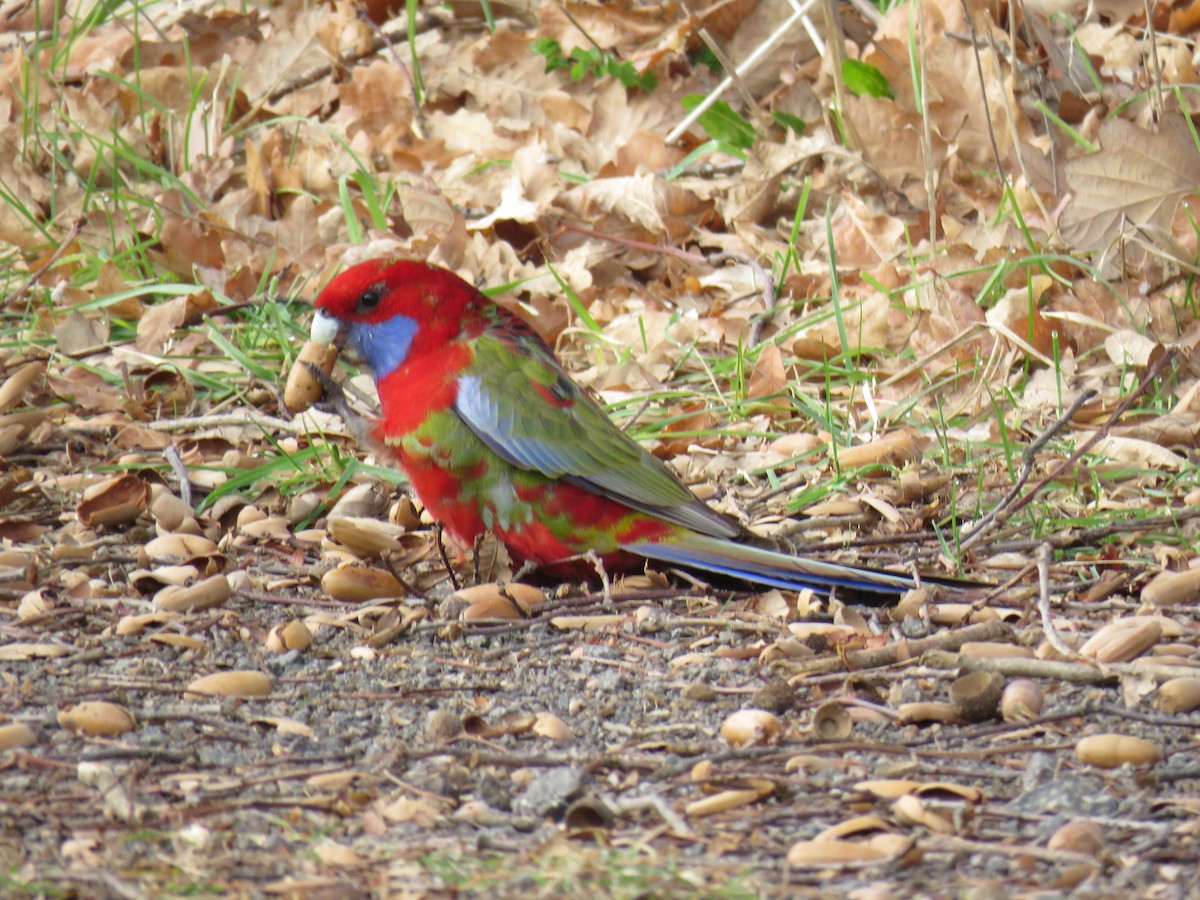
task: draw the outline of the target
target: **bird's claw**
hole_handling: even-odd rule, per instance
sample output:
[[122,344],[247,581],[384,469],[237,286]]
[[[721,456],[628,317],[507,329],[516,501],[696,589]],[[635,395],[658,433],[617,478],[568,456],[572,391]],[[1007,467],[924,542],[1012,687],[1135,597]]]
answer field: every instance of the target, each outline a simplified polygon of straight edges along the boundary
[[313,406],[323,411],[335,413],[348,423],[358,416],[351,410],[347,396],[342,386],[333,377],[318,366],[310,362],[306,362],[307,369],[323,390],[323,395]]

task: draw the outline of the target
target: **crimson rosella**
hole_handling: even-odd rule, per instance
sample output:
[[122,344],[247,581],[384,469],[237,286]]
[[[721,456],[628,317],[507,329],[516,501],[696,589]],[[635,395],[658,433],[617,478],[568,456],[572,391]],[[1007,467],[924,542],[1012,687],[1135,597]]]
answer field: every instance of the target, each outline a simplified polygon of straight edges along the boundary
[[371,434],[400,464],[425,507],[466,547],[487,531],[502,541],[515,565],[533,564],[545,578],[592,578],[596,558],[608,573],[637,571],[647,560],[786,589],[839,587],[895,595],[915,586],[909,575],[788,555],[763,547],[763,540],[696,498],[667,466],[612,423],[600,406],[568,376],[549,348],[530,326],[448,270],[420,262],[380,259],[357,264],[334,278],[319,295],[312,339],[325,346],[341,339],[373,372],[382,410]]

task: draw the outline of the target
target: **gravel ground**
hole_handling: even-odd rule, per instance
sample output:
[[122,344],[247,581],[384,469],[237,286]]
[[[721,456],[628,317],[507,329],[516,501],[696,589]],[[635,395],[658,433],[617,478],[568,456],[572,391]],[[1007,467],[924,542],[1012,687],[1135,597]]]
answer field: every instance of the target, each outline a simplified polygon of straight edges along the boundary
[[[957,668],[941,656],[850,672],[825,640],[795,639],[784,621],[763,616],[754,598],[587,601],[565,612],[584,618],[463,625],[447,605],[411,603],[410,627],[376,648],[370,636],[391,623],[384,606],[333,604],[307,581],[305,558],[289,587],[235,594],[226,604],[124,636],[114,633],[122,616],[146,612],[145,600],[58,598],[57,613],[40,622],[6,625],[2,723],[31,725],[37,743],[0,753],[3,885],[5,895],[137,896],[213,892],[252,896],[715,896],[1100,896],[1187,897],[1200,891],[1195,837],[1200,809],[1199,714],[1167,714],[1122,702],[1132,687],[1041,678],[1046,707],[1030,722],[904,724],[895,719],[898,705],[918,699],[944,700]],[[1164,757],[1151,768],[1099,769],[1076,761],[1073,747],[1085,732],[1147,737]],[[849,836],[861,848],[873,834],[891,841],[881,859],[808,861],[790,849],[846,822]],[[55,719],[62,709],[100,699],[131,711],[137,727],[116,736],[71,732]],[[271,676],[274,690],[264,697],[212,697],[185,692],[193,678],[222,670],[254,670]],[[779,731],[738,749],[719,735],[729,714],[749,706],[773,710]],[[304,617],[315,638],[308,650],[275,653],[263,645],[271,626]],[[851,715],[845,736],[813,722],[817,710],[834,697]],[[1004,631],[1015,644],[1037,642],[1039,628],[1018,623]],[[905,804],[864,782],[911,783]],[[794,673],[815,657],[841,670],[807,676]],[[945,638],[975,627],[929,627],[926,636]],[[161,643],[169,635],[189,637],[195,648]],[[251,585],[267,581],[266,572],[250,564]],[[860,611],[886,629],[880,611]]]

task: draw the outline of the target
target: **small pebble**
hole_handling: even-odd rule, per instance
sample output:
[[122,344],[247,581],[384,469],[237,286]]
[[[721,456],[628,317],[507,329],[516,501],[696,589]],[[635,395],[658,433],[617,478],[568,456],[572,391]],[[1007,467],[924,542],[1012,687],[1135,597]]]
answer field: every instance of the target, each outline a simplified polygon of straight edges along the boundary
[[751,706],[778,714],[786,713],[793,708],[796,697],[794,688],[785,681],[780,680],[768,683],[754,692],[751,698]]
[[716,697],[716,693],[709,685],[697,682],[688,685],[682,692],[683,698],[689,701],[707,703],[715,701]]

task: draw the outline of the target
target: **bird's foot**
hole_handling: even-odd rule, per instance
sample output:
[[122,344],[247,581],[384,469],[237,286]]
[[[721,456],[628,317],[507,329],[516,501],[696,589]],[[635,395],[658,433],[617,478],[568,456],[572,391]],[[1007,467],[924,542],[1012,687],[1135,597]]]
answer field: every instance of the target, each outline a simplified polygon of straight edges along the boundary
[[607,573],[602,560],[598,554],[593,550],[589,550],[582,557],[592,564],[596,571],[601,581],[604,601],[606,605],[612,606],[612,588],[610,579]]
[[351,435],[362,445],[369,437],[371,429],[369,421],[351,408],[349,399],[342,385],[330,375],[312,363],[305,363],[312,376],[322,388],[323,395],[313,406],[322,411],[338,415],[345,423]]

